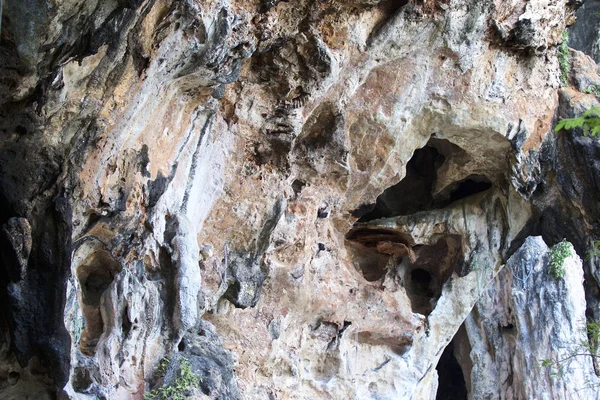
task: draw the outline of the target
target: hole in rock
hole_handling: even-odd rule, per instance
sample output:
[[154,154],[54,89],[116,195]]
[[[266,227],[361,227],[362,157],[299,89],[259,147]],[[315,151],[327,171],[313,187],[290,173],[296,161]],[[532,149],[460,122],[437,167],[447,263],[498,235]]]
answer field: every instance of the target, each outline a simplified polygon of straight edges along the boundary
[[407,164],[405,177],[398,183],[388,188],[376,199],[376,203],[371,205],[363,204],[357,209],[353,211],[352,215],[359,218],[358,222],[366,222],[382,218],[413,214],[421,211],[442,208],[454,202],[487,190],[492,187],[492,182],[485,176],[481,174],[468,174],[463,170],[469,167],[470,156],[458,146],[444,139],[432,138],[424,148],[415,150],[412,157]]
[[410,278],[411,283],[416,289],[419,293],[423,293],[426,297],[433,297],[433,292],[431,288],[432,278],[431,274],[423,269],[418,268],[411,271]]
[[381,229],[357,229],[350,232],[346,237],[347,241],[346,248],[355,268],[360,272],[366,280],[372,282],[377,281],[383,278],[387,271],[388,264],[392,255],[397,255],[401,256],[409,254],[409,247],[406,245],[411,243],[411,239],[409,235],[403,235],[393,231],[388,231]]
[[438,204],[443,204],[445,203],[449,204],[470,196],[487,190],[492,187],[492,183],[484,175],[470,175],[468,178],[450,185],[436,197],[439,197]]
[[462,369],[454,354],[454,344],[452,340],[449,345],[445,348],[436,368],[438,373],[439,381],[436,400],[468,400],[468,394]]
[[430,272],[420,268],[415,268],[410,271],[408,280],[405,280],[405,284],[408,296],[411,302],[411,305],[413,312],[425,315],[429,315],[433,309],[438,298],[441,293],[441,286],[438,280],[434,278]]
[[182,338],[178,345],[178,351],[183,352],[185,349],[186,348],[184,339]]
[[304,181],[296,179],[297,180],[294,180],[292,184],[292,188],[294,192],[295,195],[298,196],[306,185],[306,184]]
[[433,204],[433,198],[432,194],[436,177],[436,170],[443,163],[444,158],[437,149],[431,146],[426,146],[423,148],[415,150],[414,154],[407,164],[405,177],[398,183],[388,188],[377,198],[375,208],[370,212],[359,219],[359,222],[364,222],[376,219],[394,216],[412,214],[422,210],[430,209]]
[[122,326],[123,338],[127,338],[132,327],[132,324],[129,318],[128,313],[128,307],[126,306],[123,312],[122,319]]
[[502,326],[501,325],[501,330],[505,331],[509,331],[514,329],[514,325],[511,323],[506,324],[508,325]]
[[452,340],[444,350],[436,367],[438,374],[438,387],[436,400],[465,400],[469,398],[472,364],[470,357],[471,347],[464,324],[460,327]]
[[21,376],[19,372],[14,371],[10,371],[8,375],[8,380],[9,384],[14,385],[18,382]]
[[461,275],[462,260],[461,239],[457,236],[450,235],[440,239],[434,244],[414,247],[415,261],[411,262],[407,256],[403,258],[398,268],[399,273],[403,278],[404,285],[412,306],[413,312],[428,315],[432,312],[442,292],[443,285],[455,271]]
[[90,371],[87,369],[79,366],[74,368],[74,371],[72,379],[72,383],[73,389],[77,392],[86,392],[90,388],[93,383],[93,381],[90,375]]
[[[85,323],[85,327],[82,330],[79,346],[82,353],[88,355],[93,355],[95,351],[97,343],[104,330],[104,323],[101,313],[101,297],[113,281],[116,274],[121,271],[122,267],[111,255],[108,251],[104,250],[92,241],[80,246],[76,252],[74,259],[76,266],[76,274],[81,290],[81,308]],[[126,327],[127,322],[124,321],[124,330]]]

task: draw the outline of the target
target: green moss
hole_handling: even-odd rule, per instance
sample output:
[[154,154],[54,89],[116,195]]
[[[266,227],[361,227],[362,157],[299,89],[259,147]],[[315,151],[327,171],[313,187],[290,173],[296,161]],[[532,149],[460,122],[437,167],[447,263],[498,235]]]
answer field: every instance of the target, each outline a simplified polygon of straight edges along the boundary
[[568,45],[568,30],[564,30],[562,36],[563,40],[559,47],[558,52],[558,58],[561,75],[560,74],[561,85],[564,87],[568,87],[568,80],[570,69],[570,55]]
[[572,252],[572,245],[568,241],[564,240],[555,245],[550,249],[549,256],[549,272],[555,279],[559,279],[564,277],[565,273],[564,262],[566,258],[570,256]]

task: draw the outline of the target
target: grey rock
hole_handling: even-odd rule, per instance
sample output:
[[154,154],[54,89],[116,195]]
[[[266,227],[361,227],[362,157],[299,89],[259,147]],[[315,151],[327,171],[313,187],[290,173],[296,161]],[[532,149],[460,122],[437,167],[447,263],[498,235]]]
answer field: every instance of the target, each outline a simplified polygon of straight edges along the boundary
[[201,392],[212,399],[225,400],[242,399],[235,379],[233,359],[230,352],[223,348],[213,325],[206,321],[200,321],[194,329],[184,335],[179,345],[180,351],[172,356],[165,372],[164,379],[158,383],[165,386],[173,385],[181,371],[181,363],[184,359],[189,362],[193,373],[198,377]]

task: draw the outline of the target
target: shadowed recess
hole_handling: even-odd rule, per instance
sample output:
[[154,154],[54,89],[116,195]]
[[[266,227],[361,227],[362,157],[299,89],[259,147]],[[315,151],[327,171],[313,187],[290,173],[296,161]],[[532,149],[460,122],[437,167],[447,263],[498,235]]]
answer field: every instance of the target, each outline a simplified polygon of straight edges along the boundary
[[423,148],[415,150],[412,157],[407,164],[405,177],[398,183],[386,189],[376,200],[375,204],[362,204],[351,214],[360,219],[356,222],[366,222],[378,219],[412,214],[429,210],[443,208],[454,202],[487,190],[492,187],[492,183],[486,176],[479,174],[472,174],[448,185],[439,192],[435,194],[439,170],[450,157],[457,155],[463,159],[469,156],[459,147],[446,140],[433,138]]
[[115,260],[110,253],[102,248],[100,242],[96,241],[90,241],[81,245],[77,251],[74,261],[77,262],[75,270],[80,287],[80,302],[85,325],[82,331],[79,346],[82,353],[88,355],[94,355],[98,341],[104,330],[104,323],[101,312],[101,302],[102,296],[113,281],[116,274],[120,272],[122,268],[118,261]]
[[414,246],[414,262],[408,257],[403,257],[398,268],[398,273],[403,277],[403,281],[414,312],[424,315],[429,315],[435,307],[437,302],[441,295],[444,283],[456,272],[460,277],[463,264],[462,259],[462,241],[460,237],[455,235],[449,235],[440,239],[434,245]]
[[454,339],[444,350],[436,368],[438,373],[439,381],[438,388],[436,396],[436,400],[468,400],[468,394],[464,376],[462,369],[454,353]]

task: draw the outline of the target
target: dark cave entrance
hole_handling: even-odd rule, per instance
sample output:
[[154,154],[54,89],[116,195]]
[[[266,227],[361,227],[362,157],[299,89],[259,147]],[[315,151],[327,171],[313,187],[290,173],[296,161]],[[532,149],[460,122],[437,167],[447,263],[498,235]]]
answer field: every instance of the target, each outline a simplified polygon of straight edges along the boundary
[[369,212],[360,218],[358,222],[365,222],[381,218],[402,215],[407,215],[415,213],[419,211],[430,209],[433,203],[432,193],[436,177],[436,171],[443,162],[444,158],[434,147],[426,146],[423,148],[415,150],[414,154],[407,164],[405,177],[398,183],[386,189],[377,199],[373,209]]
[[415,150],[412,157],[407,164],[405,177],[398,183],[386,189],[376,200],[375,204],[363,204],[352,213],[360,219],[356,222],[366,222],[378,219],[412,214],[422,211],[443,208],[454,202],[487,190],[492,187],[492,183],[486,176],[479,174],[472,174],[445,187],[436,194],[435,190],[438,176],[438,172],[447,160],[455,156],[464,159],[466,154],[461,148],[444,139],[432,138],[424,148]]
[[414,246],[413,248],[415,259],[411,261],[410,257],[405,257],[396,268],[404,283],[407,295],[410,301],[413,312],[427,316],[433,311],[442,293],[442,288],[455,271],[460,277],[464,275],[461,270],[463,264],[462,245],[462,238],[453,234],[440,238],[435,244]]
[[[77,278],[80,286],[80,304],[84,324],[82,328],[79,344],[80,351],[87,356],[92,356],[95,354],[96,346],[105,328],[105,322],[102,316],[101,307],[102,297],[114,280],[115,276],[121,271],[122,267],[112,256],[109,252],[105,250],[97,243],[90,242],[83,245],[78,249],[78,253],[84,253],[78,259],[77,265],[75,269]],[[125,323],[123,328],[127,329],[127,323]]]
[[439,378],[439,383],[436,398],[436,400],[468,400],[468,394],[462,369],[454,354],[454,344],[452,340],[449,345],[445,348],[436,368]]
[[438,375],[438,387],[436,396],[436,400],[468,400],[472,365],[470,357],[471,348],[465,328],[463,323],[454,337],[444,350],[436,367]]

